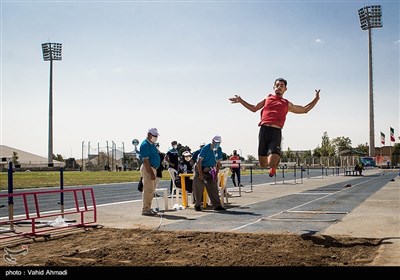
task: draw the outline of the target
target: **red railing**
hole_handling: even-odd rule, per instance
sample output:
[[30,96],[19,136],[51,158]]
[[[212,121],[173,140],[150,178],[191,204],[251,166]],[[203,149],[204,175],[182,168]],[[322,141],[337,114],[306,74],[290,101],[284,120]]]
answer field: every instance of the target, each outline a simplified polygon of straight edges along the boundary
[[[0,194],[0,201],[5,198],[9,200],[8,209],[8,217],[0,217],[0,226],[8,225],[10,228],[7,230],[0,230],[0,240],[6,238],[14,237],[17,235],[38,235],[43,232],[58,230],[62,228],[78,227],[82,227],[93,224],[97,222],[97,213],[94,193],[92,188],[77,188],[79,189],[57,190],[38,191],[8,194]],[[40,209],[40,198],[44,199],[46,195],[52,202],[60,204],[60,209],[48,211],[42,213]],[[50,221],[43,221],[43,219],[57,217],[62,217],[63,223],[55,225]],[[31,224],[30,231],[25,228],[18,233],[15,229],[16,225]],[[14,217],[14,209],[20,209],[23,208],[25,213]],[[70,205],[74,205],[68,209],[64,209],[65,204]],[[64,218],[75,218],[75,220],[69,221]],[[38,229],[37,224],[46,225]],[[9,232],[13,234],[4,234]],[[28,207],[31,206],[31,211]],[[77,222],[76,217],[79,221]]]

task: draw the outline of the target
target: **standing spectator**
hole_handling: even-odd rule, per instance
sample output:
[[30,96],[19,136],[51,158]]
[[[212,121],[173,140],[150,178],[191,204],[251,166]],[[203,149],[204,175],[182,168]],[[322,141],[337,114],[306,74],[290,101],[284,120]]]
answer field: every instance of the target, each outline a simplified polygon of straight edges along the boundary
[[198,156],[193,183],[193,191],[195,199],[195,211],[202,211],[201,205],[203,192],[205,186],[207,191],[208,195],[213,206],[215,211],[222,211],[226,210],[221,204],[217,183],[218,170],[220,165],[220,161],[222,158],[222,150],[220,146],[221,140],[221,136],[217,136],[213,137],[212,142],[204,146],[201,150]]
[[158,213],[151,209],[152,202],[157,182],[156,177],[157,169],[160,165],[160,157],[157,149],[155,145],[157,141],[159,134],[156,128],[150,128],[147,134],[147,138],[143,140],[140,146],[140,158],[142,162],[140,169],[141,174],[143,182],[142,203],[142,215],[149,216],[154,216]]
[[363,176],[362,173],[365,168],[364,169],[364,164],[360,161],[358,165],[358,171],[360,176]]
[[[229,161],[230,159],[232,161],[231,166],[231,171],[232,173],[231,178],[233,183],[235,187],[238,186],[244,186],[241,184],[240,167],[240,158],[238,155],[236,150],[233,150],[233,155],[229,157]],[[237,183],[236,185],[235,176],[237,177]]]
[[[175,169],[177,172],[178,170],[179,160],[179,156],[177,148],[177,141],[173,140],[171,143],[172,148],[166,153],[165,157],[165,161],[168,163],[169,167]],[[170,194],[172,194],[173,184],[172,180],[171,179],[170,186]]]

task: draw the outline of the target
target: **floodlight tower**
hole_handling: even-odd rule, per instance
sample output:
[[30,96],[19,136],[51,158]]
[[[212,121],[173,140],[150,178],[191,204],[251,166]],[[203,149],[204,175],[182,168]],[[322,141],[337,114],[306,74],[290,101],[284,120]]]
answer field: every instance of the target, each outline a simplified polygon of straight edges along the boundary
[[368,30],[369,62],[369,122],[370,126],[369,139],[370,140],[369,147],[369,156],[371,157],[375,156],[374,116],[373,97],[373,79],[372,56],[372,28],[379,28],[383,26],[382,21],[382,11],[380,5],[375,5],[373,6],[367,6],[358,10],[359,17],[362,30]]
[[53,60],[62,60],[62,43],[43,43],[42,45],[43,57],[44,61],[50,61],[50,74],[49,97],[49,123],[48,146],[48,166],[51,167],[53,166],[53,94],[52,89],[53,67]]

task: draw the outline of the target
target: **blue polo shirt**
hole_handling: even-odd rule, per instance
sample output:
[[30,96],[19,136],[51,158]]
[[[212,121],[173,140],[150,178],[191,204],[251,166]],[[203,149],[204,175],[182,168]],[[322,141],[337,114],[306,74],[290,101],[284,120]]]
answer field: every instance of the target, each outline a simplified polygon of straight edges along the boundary
[[196,164],[197,160],[197,159],[201,149],[196,150],[192,155],[192,157],[193,163],[194,161]]
[[222,150],[220,146],[216,151],[215,151],[211,149],[211,143],[210,143],[206,145],[201,149],[198,157],[203,159],[202,163],[202,167],[212,167],[216,165],[217,160],[221,160],[222,158]]
[[142,161],[147,158],[149,159],[150,163],[151,166],[157,169],[160,165],[160,157],[157,149],[155,145],[147,140],[147,138],[143,140],[140,146],[140,152],[139,150],[141,162]]

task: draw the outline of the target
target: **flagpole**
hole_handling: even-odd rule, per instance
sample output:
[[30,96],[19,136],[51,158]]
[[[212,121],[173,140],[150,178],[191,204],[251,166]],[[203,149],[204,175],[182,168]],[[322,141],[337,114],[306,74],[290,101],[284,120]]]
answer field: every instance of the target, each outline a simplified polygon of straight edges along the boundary
[[382,154],[382,140],[383,142],[385,138],[383,137],[385,137],[383,133],[382,132],[381,130],[381,140],[379,146],[379,160],[381,164],[381,168],[383,167]]

